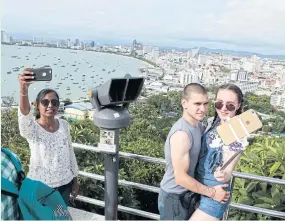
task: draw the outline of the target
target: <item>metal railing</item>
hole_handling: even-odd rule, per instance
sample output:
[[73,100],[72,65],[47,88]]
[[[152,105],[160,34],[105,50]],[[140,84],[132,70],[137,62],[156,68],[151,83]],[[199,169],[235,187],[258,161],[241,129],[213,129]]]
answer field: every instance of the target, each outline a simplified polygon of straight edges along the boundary
[[[283,212],[266,209],[242,204],[230,202],[229,207],[236,209],[248,212],[264,214],[273,217],[281,218],[285,219],[285,213]],[[266,177],[249,174],[237,172],[233,172],[233,176],[231,182],[232,190],[234,185],[234,179],[239,178],[252,180],[271,183],[272,184],[278,184],[285,185],[285,180],[268,177]],[[137,159],[152,163],[159,164],[165,164],[165,160],[163,159],[156,158],[135,154],[123,152],[119,152],[119,156],[124,158],[133,159]],[[119,211],[147,218],[154,219],[159,219],[159,215],[152,213],[119,205],[118,208]],[[128,181],[124,180],[119,180],[118,183],[123,186],[127,186],[151,192],[158,193],[160,188],[143,184]],[[78,196],[77,200],[95,205],[102,207],[105,207],[105,202],[98,200],[82,196]],[[75,149],[88,150],[94,152],[101,153],[98,147],[86,145],[75,143],[72,144]],[[81,171],[80,170],[79,175],[104,182],[104,176]],[[229,212],[229,208],[228,209],[224,217],[225,220],[227,220]]]

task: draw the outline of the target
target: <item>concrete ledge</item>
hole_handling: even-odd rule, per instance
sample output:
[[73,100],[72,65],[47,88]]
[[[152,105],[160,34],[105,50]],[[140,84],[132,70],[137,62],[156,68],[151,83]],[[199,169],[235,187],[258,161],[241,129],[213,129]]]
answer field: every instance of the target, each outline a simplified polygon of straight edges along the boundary
[[82,210],[70,207],[68,207],[68,209],[71,214],[73,220],[105,220],[105,217],[101,215],[96,214],[91,212],[89,212]]

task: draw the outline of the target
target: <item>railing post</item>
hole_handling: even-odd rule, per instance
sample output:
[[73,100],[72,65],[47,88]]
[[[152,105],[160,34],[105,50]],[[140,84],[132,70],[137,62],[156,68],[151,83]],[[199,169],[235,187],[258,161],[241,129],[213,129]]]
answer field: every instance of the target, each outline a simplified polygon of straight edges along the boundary
[[[234,175],[232,175],[230,183],[230,191],[231,189],[230,194],[229,202],[230,201],[231,201],[233,190],[234,186],[234,182],[235,178]],[[229,212],[230,208],[229,204],[227,208],[227,209],[223,216],[223,220],[228,220]]]

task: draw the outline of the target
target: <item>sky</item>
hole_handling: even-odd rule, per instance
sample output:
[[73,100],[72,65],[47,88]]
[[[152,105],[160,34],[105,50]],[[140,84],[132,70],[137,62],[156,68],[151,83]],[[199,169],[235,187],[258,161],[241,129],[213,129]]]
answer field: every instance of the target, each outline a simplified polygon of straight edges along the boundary
[[73,40],[77,38],[85,40],[127,42],[131,43],[134,38],[145,45],[169,46],[185,48],[199,47],[256,52],[256,53],[285,55],[285,0],[279,0],[153,0],[50,0],[46,1],[36,0],[2,0],[2,20],[1,29],[6,31],[8,35],[19,34],[47,38],[69,38]]

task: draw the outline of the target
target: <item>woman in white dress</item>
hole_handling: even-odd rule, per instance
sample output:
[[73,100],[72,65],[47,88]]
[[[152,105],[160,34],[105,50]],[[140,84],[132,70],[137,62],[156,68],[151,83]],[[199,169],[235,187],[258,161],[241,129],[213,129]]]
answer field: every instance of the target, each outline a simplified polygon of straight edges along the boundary
[[70,133],[70,127],[67,121],[55,117],[57,113],[59,105],[59,97],[56,91],[49,89],[44,89],[37,94],[36,103],[36,117],[32,116],[28,95],[28,91],[30,84],[34,83],[31,69],[27,68],[19,75],[20,89],[20,103],[18,113],[19,127],[21,136],[25,138],[28,141],[31,152],[29,170],[27,177],[34,180],[40,181],[58,190],[61,194],[67,206],[68,204],[71,193],[73,197],[76,197],[79,189],[77,181],[78,171],[78,167],[72,145]]

